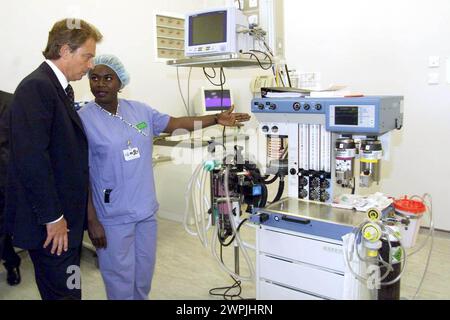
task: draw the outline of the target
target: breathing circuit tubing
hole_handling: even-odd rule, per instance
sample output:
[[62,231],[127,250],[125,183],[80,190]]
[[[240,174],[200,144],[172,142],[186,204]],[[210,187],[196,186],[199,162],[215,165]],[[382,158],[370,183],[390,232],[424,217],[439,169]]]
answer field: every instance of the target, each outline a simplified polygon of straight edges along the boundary
[[[183,223],[185,229],[190,235],[197,236],[204,247],[207,247],[207,232],[211,226],[211,216],[207,214],[210,207],[210,204],[206,196],[205,187],[207,174],[206,170],[202,170],[204,164],[200,163],[195,169],[193,174],[188,182],[188,186],[185,193],[185,207]],[[191,230],[188,225],[190,204],[189,197],[192,200],[193,216],[197,232]],[[206,219],[208,221],[207,226],[205,223]]]
[[221,261],[216,251],[216,244],[218,236],[218,228],[217,223],[214,229],[212,242],[211,247],[211,251],[214,257],[218,260],[220,268],[227,273],[239,280],[245,281],[254,280],[254,269],[246,248],[244,242],[241,240],[239,232],[237,229],[234,218],[231,208],[232,208],[229,192],[229,188],[228,181],[229,170],[228,166],[225,166],[224,179],[224,187],[226,202],[226,207],[228,208],[229,220],[235,236],[235,240],[239,247],[242,251],[244,258],[249,268],[250,274],[249,276],[242,276],[237,274],[230,269]]
[[[188,186],[185,193],[185,207],[183,223],[185,229],[190,235],[197,236],[204,247],[208,246],[207,232],[211,226],[211,215],[208,214],[210,204],[207,198],[205,185],[208,174],[207,170],[203,170],[203,164],[201,163],[196,168],[192,176],[188,182]],[[249,268],[250,272],[250,276],[242,276],[237,274],[227,267],[220,259],[216,250],[217,240],[219,229],[217,224],[214,226],[211,243],[211,251],[213,255],[219,263],[219,267],[224,271],[239,280],[254,280],[254,269],[247,251],[245,242],[241,240],[239,233],[237,229],[233,214],[229,211],[230,224],[235,236],[235,240],[242,252],[245,260]],[[231,210],[231,204],[228,187],[228,177],[229,169],[227,165],[225,168],[224,184],[226,203],[227,208]],[[192,201],[193,213],[193,217],[195,224],[196,231],[190,230],[188,223],[190,216],[189,212],[190,202],[190,198]]]

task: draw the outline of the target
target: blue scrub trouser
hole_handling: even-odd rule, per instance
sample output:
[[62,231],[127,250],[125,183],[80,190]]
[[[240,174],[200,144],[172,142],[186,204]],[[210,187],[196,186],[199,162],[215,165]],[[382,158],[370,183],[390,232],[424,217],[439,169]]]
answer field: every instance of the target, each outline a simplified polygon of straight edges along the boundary
[[107,248],[97,250],[99,266],[105,286],[108,300],[147,300],[149,294],[155,265],[156,253],[157,225],[156,213],[149,218],[138,222],[132,223],[108,226],[104,225],[107,241]]

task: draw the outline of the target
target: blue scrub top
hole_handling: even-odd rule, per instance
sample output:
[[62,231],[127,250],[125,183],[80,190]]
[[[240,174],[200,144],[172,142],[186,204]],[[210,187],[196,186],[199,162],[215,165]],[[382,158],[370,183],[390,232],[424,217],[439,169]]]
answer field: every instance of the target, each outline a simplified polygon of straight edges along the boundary
[[[170,117],[153,109],[149,106],[141,102],[119,99],[119,110],[118,115],[122,116],[124,120],[134,125],[145,123],[147,127],[142,130],[148,135],[146,137],[119,119],[108,114],[99,108],[94,102],[90,102],[78,111],[79,115],[82,120],[89,144],[89,158],[90,180],[94,205],[99,221],[105,225],[114,225],[135,222],[145,219],[156,213],[159,207],[156,197],[152,161],[153,136],[158,136],[167,127]],[[140,158],[126,162],[123,151],[128,149],[128,140],[131,148],[139,148]],[[109,203],[105,203],[105,192],[110,188]]]

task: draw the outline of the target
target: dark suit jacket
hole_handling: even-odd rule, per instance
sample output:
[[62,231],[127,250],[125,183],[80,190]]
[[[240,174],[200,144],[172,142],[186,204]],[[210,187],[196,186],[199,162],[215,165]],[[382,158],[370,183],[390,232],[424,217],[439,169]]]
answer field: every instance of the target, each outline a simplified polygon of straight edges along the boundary
[[7,231],[13,235],[13,242],[15,246],[27,249],[41,249],[47,234],[45,224],[56,220],[63,214],[68,224],[69,247],[74,248],[81,245],[86,218],[88,179],[88,148],[87,141],[80,118],[71,105],[55,74],[48,64],[44,62],[21,82],[15,91],[10,110],[10,127],[9,131],[10,145],[9,161],[7,170],[6,201],[5,212]]
[[2,239],[3,232],[4,234],[3,223],[4,199],[4,189],[6,181],[6,167],[8,159],[8,129],[7,122],[9,106],[11,102],[12,98],[12,94],[5,92],[0,90],[0,258],[1,256],[3,242]]
[[[6,168],[8,161],[8,121],[9,115],[8,113],[10,104],[12,100],[13,94],[5,92],[0,90],[0,188],[3,189],[5,185],[6,181]],[[3,210],[3,208],[0,209]]]

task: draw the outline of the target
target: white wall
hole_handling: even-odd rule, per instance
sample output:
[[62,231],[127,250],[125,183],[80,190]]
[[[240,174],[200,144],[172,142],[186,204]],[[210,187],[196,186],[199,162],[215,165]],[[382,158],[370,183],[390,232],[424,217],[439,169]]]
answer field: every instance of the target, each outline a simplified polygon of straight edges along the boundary
[[[333,83],[346,84],[351,90],[371,94],[396,94],[404,96],[404,129],[394,134],[390,161],[384,163],[383,181],[381,185],[383,191],[394,196],[430,193],[433,197],[436,228],[450,230],[450,192],[448,188],[450,173],[448,140],[450,136],[450,84],[446,83],[445,60],[450,54],[450,0],[423,1],[389,0],[370,1],[366,0],[316,0],[312,1],[285,0],[286,55],[288,64],[300,71],[321,72],[322,86]],[[427,85],[428,72],[440,72],[440,83],[436,85]],[[428,68],[428,56],[440,56],[442,65],[438,68]]]

